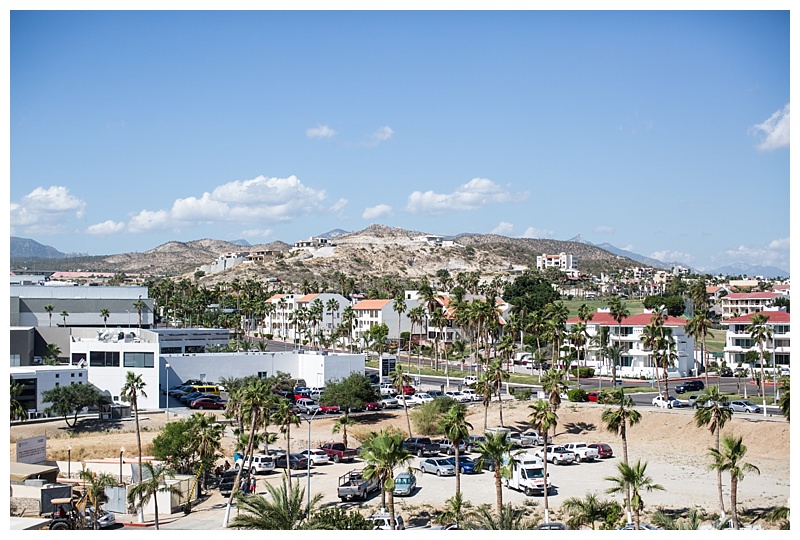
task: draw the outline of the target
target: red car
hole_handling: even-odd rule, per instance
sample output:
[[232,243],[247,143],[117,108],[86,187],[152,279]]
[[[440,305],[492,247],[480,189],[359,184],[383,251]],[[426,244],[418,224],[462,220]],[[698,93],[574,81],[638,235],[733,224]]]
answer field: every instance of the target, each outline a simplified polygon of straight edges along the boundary
[[608,444],[602,443],[593,443],[588,445],[588,447],[597,449],[600,458],[609,458],[613,457],[613,450]]
[[415,389],[411,386],[403,386],[403,394],[408,396],[416,394],[415,393]]
[[320,405],[320,412],[327,414],[331,414],[338,413],[340,412],[340,408],[338,406],[334,405]]
[[373,411],[380,410],[380,407],[381,408],[379,404],[375,402],[365,402],[364,404],[365,410],[369,411]]
[[586,395],[589,402],[597,402],[599,393],[597,392],[588,392]]
[[218,410],[226,408],[224,402],[214,400],[210,398],[201,398],[191,402],[188,406],[192,409],[196,409],[201,410],[207,409],[211,410],[214,409]]

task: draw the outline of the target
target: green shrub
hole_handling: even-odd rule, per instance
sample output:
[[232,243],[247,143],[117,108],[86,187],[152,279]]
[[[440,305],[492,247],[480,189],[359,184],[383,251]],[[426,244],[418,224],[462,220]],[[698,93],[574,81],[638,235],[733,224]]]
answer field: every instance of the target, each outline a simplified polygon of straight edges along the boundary
[[512,393],[515,399],[520,400],[529,400],[532,394],[532,390],[528,388],[516,388],[516,389],[512,387],[513,392]]
[[[438,435],[441,433],[439,423],[443,412],[442,408],[446,403],[444,398],[438,398],[430,402],[426,402],[416,410],[410,413],[410,417],[413,424],[415,434],[426,436]],[[455,400],[447,398],[451,402]],[[449,403],[446,407],[449,408]]]
[[578,376],[578,371],[580,374],[580,378],[590,378],[594,376],[595,371],[593,368],[585,367],[581,367],[579,368],[571,369],[570,372],[573,376]]
[[268,340],[272,340],[274,336],[273,334],[269,333],[267,334],[263,334],[263,337]]
[[583,389],[577,388],[568,390],[567,395],[570,402],[584,402],[588,400],[586,393]]

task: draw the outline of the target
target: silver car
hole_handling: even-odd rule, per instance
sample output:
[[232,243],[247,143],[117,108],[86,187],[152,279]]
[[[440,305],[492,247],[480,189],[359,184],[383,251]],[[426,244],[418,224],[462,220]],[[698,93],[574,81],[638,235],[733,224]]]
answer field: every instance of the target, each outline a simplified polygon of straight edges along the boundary
[[762,412],[761,407],[747,400],[735,400],[730,402],[730,409],[736,412],[758,413]]
[[394,496],[408,496],[412,495],[416,487],[416,477],[410,473],[400,473],[395,478],[395,486],[393,492]]
[[422,460],[420,467],[423,473],[431,473],[441,477],[442,476],[452,476],[456,473],[454,465],[448,458],[430,458]]

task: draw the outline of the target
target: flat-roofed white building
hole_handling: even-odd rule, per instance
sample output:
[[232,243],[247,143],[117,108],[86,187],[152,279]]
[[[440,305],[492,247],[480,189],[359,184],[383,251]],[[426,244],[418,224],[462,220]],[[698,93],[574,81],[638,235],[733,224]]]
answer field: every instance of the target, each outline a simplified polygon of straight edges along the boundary
[[40,366],[10,367],[10,375],[14,382],[22,386],[21,392],[17,399],[28,411],[30,419],[42,415],[44,411],[50,404],[42,399],[42,393],[60,386],[64,386],[76,384],[88,384],[88,373],[85,367],[59,365],[53,366],[40,365]]
[[[745,360],[745,355],[750,351],[760,352],[758,346],[754,343],[750,334],[747,329],[752,323],[752,319],[755,313],[728,319],[722,322],[728,326],[723,354],[726,367],[735,368],[741,364],[745,368],[752,367]],[[764,351],[774,355],[775,364],[777,368],[790,367],[790,314],[780,308],[767,308],[761,312],[768,320],[766,324],[772,333],[772,339],[765,344]],[[767,365],[773,365],[770,360]]]
[[751,292],[747,293],[729,293],[721,298],[720,303],[722,310],[722,318],[723,320],[746,315],[763,311],[774,302],[777,297],[784,296],[780,293],[774,292]]

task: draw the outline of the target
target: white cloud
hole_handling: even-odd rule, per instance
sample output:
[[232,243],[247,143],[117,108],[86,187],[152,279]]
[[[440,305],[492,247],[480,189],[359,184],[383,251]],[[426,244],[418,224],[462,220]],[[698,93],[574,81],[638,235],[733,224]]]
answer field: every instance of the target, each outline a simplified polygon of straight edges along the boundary
[[509,235],[513,232],[514,228],[513,224],[503,221],[498,224],[495,228],[490,231],[491,234],[505,235]]
[[361,217],[366,220],[370,220],[386,216],[392,215],[392,207],[388,205],[384,204],[380,204],[373,207],[369,207],[365,209]]
[[595,227],[593,231],[596,233],[601,234],[612,234],[616,232],[616,229],[612,227],[603,225],[602,225]]
[[273,231],[270,229],[250,229],[242,232],[244,236],[252,238],[268,238],[273,235]]
[[341,198],[335,202],[329,209],[332,212],[339,212],[343,210],[349,202],[347,198]]
[[160,230],[164,230],[168,228],[170,219],[169,213],[163,210],[155,211],[142,210],[139,214],[130,219],[128,226],[128,230],[134,233],[155,231]]
[[89,226],[85,232],[88,234],[101,236],[117,234],[123,232],[125,228],[125,224],[122,222],[116,222],[108,219],[107,221]]
[[384,141],[388,140],[393,136],[394,132],[389,126],[382,126],[371,135],[371,138],[377,141]]
[[51,186],[47,188],[38,187],[26,195],[18,202],[10,202],[10,223],[15,229],[26,234],[37,233],[36,234],[65,232],[67,228],[66,223],[72,217],[79,219],[84,217],[86,202],[70,194],[68,188],[63,186]]
[[658,251],[652,253],[649,257],[657,259],[663,262],[679,262],[688,264],[692,262],[693,256],[689,254],[683,253],[678,251],[668,250],[664,250]]
[[441,194],[430,191],[424,192],[416,191],[409,195],[405,209],[410,212],[417,213],[440,214],[449,210],[475,210],[493,203],[519,202],[527,199],[529,193],[512,194],[490,179],[475,178],[462,185],[451,194]]
[[336,131],[332,129],[326,124],[322,124],[316,127],[307,129],[306,132],[306,136],[310,138],[330,138],[336,135]]
[[790,104],[786,104],[784,108],[772,114],[770,118],[761,123],[751,127],[750,132],[763,136],[762,141],[755,147],[761,151],[769,151],[790,146]]
[[788,251],[790,247],[790,238],[789,237],[785,238],[777,239],[771,241],[768,246],[768,249],[773,250],[784,250]]
[[523,238],[550,238],[554,235],[554,231],[550,230],[543,229],[539,229],[532,227],[528,227],[525,231],[521,236]]
[[631,252],[635,252],[634,250],[634,246],[632,245],[626,245],[628,246],[620,247],[620,249]]
[[130,232],[141,232],[173,226],[189,227],[200,224],[236,222],[234,223],[259,225],[289,221],[306,215],[324,210],[323,203],[326,197],[325,190],[317,190],[304,185],[294,175],[287,178],[267,178],[260,176],[250,180],[230,182],[217,187],[210,192],[203,193],[199,198],[194,196],[176,199],[169,211],[161,210],[155,212],[144,210],[130,221],[129,228]]
[[742,263],[763,266],[775,266],[787,270],[790,266],[789,256],[790,252],[789,238],[783,238],[771,241],[764,247],[753,247],[741,245],[734,249],[724,251],[721,256],[714,257],[715,261],[721,265],[733,263]]

